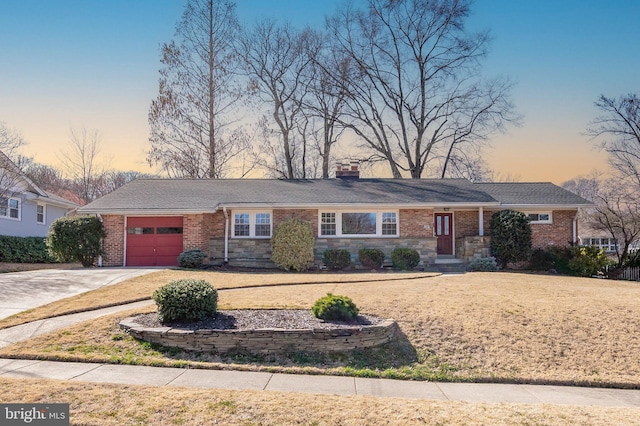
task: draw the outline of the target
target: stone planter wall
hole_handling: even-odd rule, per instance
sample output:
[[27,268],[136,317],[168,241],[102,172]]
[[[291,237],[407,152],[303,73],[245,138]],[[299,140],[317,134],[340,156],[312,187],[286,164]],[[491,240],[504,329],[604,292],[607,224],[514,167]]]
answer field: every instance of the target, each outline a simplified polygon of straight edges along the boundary
[[233,330],[199,330],[193,331],[167,327],[155,328],[146,328],[134,322],[133,318],[129,317],[120,322],[120,326],[135,338],[169,347],[176,347],[193,351],[225,353],[235,351],[247,352],[255,354],[264,354],[302,351],[317,352],[339,352],[378,346],[392,341],[398,330],[397,322],[391,320],[385,320],[380,324],[372,326],[356,326],[352,328],[328,329],[303,329],[299,330],[279,329]]

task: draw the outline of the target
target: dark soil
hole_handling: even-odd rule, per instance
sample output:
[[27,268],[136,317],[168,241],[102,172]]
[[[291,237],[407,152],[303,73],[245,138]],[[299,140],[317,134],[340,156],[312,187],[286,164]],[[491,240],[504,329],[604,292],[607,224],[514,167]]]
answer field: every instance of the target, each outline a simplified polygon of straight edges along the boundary
[[157,313],[142,314],[134,318],[135,322],[148,328],[163,327],[169,327],[190,330],[206,329],[225,330],[239,330],[272,328],[279,329],[329,329],[373,326],[381,323],[384,319],[366,315],[360,315],[350,322],[336,321],[325,321],[314,317],[310,310],[263,310],[248,309],[244,310],[236,310],[218,311],[217,316],[194,322],[171,322],[161,323]]

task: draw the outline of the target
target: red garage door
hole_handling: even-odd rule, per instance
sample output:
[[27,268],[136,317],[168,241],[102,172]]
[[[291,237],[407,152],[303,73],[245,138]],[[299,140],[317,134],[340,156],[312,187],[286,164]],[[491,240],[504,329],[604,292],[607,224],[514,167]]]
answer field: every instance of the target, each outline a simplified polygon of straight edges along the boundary
[[127,217],[126,266],[178,266],[177,257],[183,250],[183,217]]

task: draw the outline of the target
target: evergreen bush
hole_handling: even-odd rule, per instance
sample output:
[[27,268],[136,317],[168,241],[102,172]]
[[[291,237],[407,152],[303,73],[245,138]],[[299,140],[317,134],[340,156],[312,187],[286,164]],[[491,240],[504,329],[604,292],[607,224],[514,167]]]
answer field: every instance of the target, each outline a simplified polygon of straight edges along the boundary
[[379,249],[374,249],[364,248],[359,250],[358,254],[359,260],[362,265],[367,268],[373,269],[377,269],[381,268],[385,258],[384,252]]
[[492,215],[490,223],[490,230],[491,238],[490,247],[492,255],[496,258],[502,268],[506,268],[508,263],[528,260],[532,248],[531,229],[527,215],[521,212],[513,210],[503,210],[497,212]]
[[348,250],[344,249],[328,249],[323,254],[323,261],[327,268],[337,270],[346,268],[350,266],[351,262],[351,255]]
[[56,259],[49,253],[46,243],[46,238],[40,237],[28,237],[0,236],[0,261],[4,262],[19,263],[55,263]]
[[276,265],[286,270],[305,271],[313,264],[314,258],[314,238],[311,226],[308,222],[296,218],[292,218],[284,221],[277,226],[272,237],[272,259]]
[[208,255],[199,249],[193,249],[182,252],[177,259],[180,267],[192,269],[196,269],[202,266],[204,260]]
[[348,321],[357,317],[359,310],[349,297],[336,295],[329,293],[327,295],[317,300],[312,307],[312,312],[315,317],[325,320]]
[[47,245],[50,251],[55,258],[62,262],[79,262],[85,267],[92,266],[95,264],[97,257],[103,254],[101,241],[106,235],[102,222],[96,216],[65,216],[57,219],[51,225],[47,239]]
[[495,258],[491,257],[487,257],[485,258],[477,258],[470,262],[467,267],[467,271],[472,272],[494,272],[498,270],[498,266]]
[[195,321],[202,320],[217,313],[217,290],[208,282],[204,280],[186,279],[175,280],[159,288],[154,292],[152,297],[158,308],[159,317],[162,322],[183,321]]
[[414,249],[406,248],[395,248],[391,253],[392,264],[395,269],[406,270],[411,270],[419,264],[420,260],[420,256],[418,252]]

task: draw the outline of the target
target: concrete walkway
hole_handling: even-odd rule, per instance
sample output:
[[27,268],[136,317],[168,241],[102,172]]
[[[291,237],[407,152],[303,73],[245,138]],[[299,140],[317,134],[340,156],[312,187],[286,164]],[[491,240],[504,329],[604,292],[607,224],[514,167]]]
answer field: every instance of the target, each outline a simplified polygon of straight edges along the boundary
[[158,386],[240,390],[255,390],[355,396],[362,395],[381,397],[408,398],[494,403],[551,404],[586,405],[614,407],[640,407],[640,391],[630,390],[528,385],[418,382],[396,380],[329,376],[319,376],[231,371],[205,370],[85,363],[71,363],[44,361],[0,359],[0,377],[32,379],[52,379],[84,382]]
[[[494,384],[421,382],[335,376],[320,376],[231,371],[187,369],[88,363],[71,363],[48,361],[0,359],[0,377],[9,377],[29,379],[50,379],[91,382],[159,386],[228,389],[240,390],[247,389],[270,391],[342,395],[356,395],[495,403],[556,404],[619,407],[640,407],[640,390],[607,389],[557,386]],[[0,330],[0,348],[67,326],[116,312],[149,305],[153,301],[145,301],[48,319]]]

